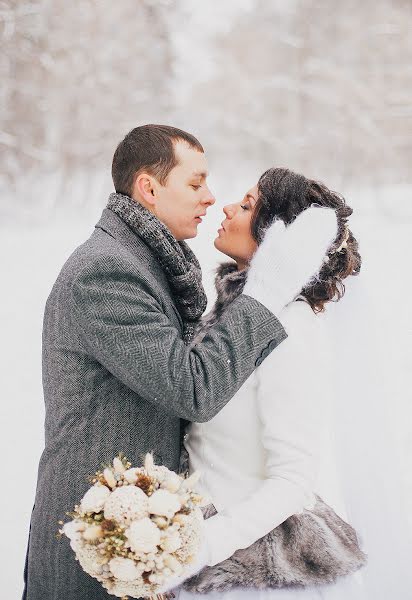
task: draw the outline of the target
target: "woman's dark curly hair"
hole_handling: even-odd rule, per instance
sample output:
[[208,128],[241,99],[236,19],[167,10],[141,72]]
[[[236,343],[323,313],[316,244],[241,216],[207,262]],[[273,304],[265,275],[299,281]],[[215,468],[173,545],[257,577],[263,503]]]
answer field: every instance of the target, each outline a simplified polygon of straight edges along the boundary
[[[325,185],[284,168],[271,168],[262,174],[258,182],[258,200],[254,208],[251,224],[251,232],[253,237],[258,244],[262,241],[265,229],[276,219],[281,219],[287,225],[293,222],[296,217],[311,205],[318,205],[331,208],[335,210],[338,222],[338,235],[330,249],[317,278],[301,291],[301,295],[308,302],[315,313],[324,311],[326,302],[337,301],[345,294],[345,286],[343,280],[350,275],[358,275],[361,268],[361,259],[358,249],[358,243],[346,224],[348,218],[353,212],[341,195],[328,189]],[[335,252],[345,240],[347,235],[346,245],[340,251]]]

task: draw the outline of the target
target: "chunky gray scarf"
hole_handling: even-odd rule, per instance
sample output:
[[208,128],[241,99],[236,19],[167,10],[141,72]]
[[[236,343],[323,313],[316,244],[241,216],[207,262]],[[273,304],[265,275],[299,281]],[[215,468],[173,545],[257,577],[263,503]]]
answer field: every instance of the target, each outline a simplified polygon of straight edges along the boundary
[[185,241],[177,241],[169,229],[152,213],[141,204],[127,196],[119,193],[111,193],[106,207],[114,212],[150,247],[158,259],[167,278],[173,293],[173,297],[183,321],[184,325],[183,338],[186,344],[190,342],[200,318],[207,306],[207,298],[202,283],[201,267],[195,255]]

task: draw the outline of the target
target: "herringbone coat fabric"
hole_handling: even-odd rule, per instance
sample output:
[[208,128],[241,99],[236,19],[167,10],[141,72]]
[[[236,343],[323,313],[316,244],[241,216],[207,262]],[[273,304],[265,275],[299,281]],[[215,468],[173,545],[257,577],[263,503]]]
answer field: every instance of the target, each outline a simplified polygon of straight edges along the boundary
[[253,371],[259,358],[267,356],[287,335],[275,316],[256,300],[244,295],[235,300],[219,322],[198,345],[190,349],[182,340],[182,320],[175,304],[165,275],[150,248],[112,211],[105,209],[91,237],[73,253],[61,270],[46,303],[43,333],[43,382],[46,411],[45,426],[45,448],[41,456],[26,559],[24,600],[107,600],[112,597],[93,579],[80,568],[66,538],[56,539],[60,519],[78,503],[89,486],[87,476],[122,451],[133,464],[138,464],[146,452],[153,451],[157,462],[178,471],[183,426],[186,420],[201,422],[209,420],[223,408]]

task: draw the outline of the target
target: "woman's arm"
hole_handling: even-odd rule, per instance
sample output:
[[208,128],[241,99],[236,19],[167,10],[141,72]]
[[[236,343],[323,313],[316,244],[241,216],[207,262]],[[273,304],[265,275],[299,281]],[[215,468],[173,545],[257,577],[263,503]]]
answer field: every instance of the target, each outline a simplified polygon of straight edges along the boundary
[[287,308],[281,316],[290,337],[255,371],[258,382],[256,409],[259,413],[262,429],[262,440],[266,453],[265,478],[255,491],[245,499],[204,522],[204,532],[209,554],[208,565],[214,565],[228,558],[239,548],[246,548],[276,527],[292,515],[313,504],[313,489],[317,473],[319,446],[319,434],[323,424],[322,393],[318,393],[322,385],[321,372],[313,343],[315,332],[314,321],[319,318],[313,314],[309,306],[299,302]]

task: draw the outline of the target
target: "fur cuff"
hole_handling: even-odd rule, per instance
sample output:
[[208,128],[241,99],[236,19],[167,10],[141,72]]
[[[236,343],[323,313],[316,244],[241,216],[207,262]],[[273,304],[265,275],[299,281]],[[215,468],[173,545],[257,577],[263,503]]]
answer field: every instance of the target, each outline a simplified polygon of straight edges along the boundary
[[[235,587],[246,587],[262,589],[333,583],[340,577],[351,574],[366,564],[367,557],[360,548],[355,530],[335,513],[320,497],[316,495],[316,503],[313,509],[291,516],[283,523],[246,549],[238,549],[232,557],[214,566],[207,566],[200,573],[184,582],[183,587],[190,592],[205,593],[216,591],[223,592]],[[211,511],[207,516],[212,516],[217,511]]]

